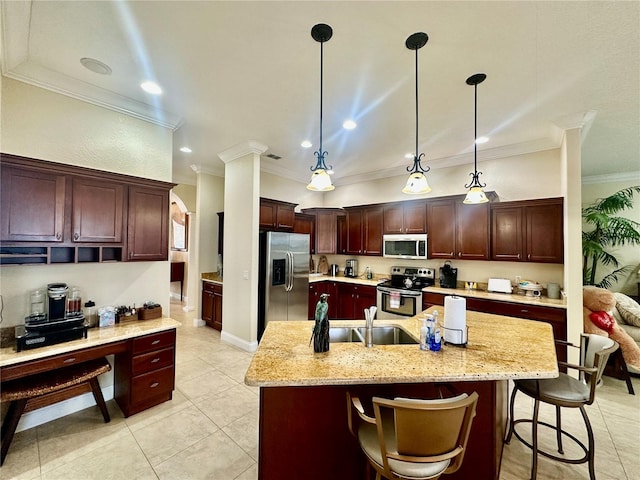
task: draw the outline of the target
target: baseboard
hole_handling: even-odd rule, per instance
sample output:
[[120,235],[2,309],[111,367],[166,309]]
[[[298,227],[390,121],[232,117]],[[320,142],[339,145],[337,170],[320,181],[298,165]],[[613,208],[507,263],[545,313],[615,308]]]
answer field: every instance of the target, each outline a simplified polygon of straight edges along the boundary
[[256,351],[258,347],[258,341],[247,342],[247,341],[229,333],[223,330],[221,333],[221,341],[231,344],[240,348],[244,350],[252,353]]
[[196,318],[194,318],[193,321],[193,326],[196,327],[201,327],[205,326],[206,322],[204,320]]
[[[90,392],[84,394],[23,414],[16,430],[16,432],[32,428],[62,417],[85,409],[96,405],[95,399],[92,393]],[[113,399],[114,393],[114,386],[110,385],[101,389],[105,400],[106,401]]]

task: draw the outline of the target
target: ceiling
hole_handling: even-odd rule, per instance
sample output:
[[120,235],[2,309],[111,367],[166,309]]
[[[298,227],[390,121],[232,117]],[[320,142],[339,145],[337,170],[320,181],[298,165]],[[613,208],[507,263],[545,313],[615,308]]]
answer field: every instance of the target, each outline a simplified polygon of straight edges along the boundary
[[[478,147],[478,161],[559,147],[562,129],[583,125],[583,177],[640,171],[640,2],[528,2],[270,1],[158,1],[112,2],[2,1],[2,74],[172,128],[174,181],[194,183],[196,169],[220,175],[225,169],[217,154],[239,143],[254,140],[269,146],[267,153],[282,157],[277,160],[263,156],[261,170],[305,182],[309,179],[319,135],[320,45],[310,37],[311,26],[321,22],[333,26],[333,38],[324,45],[323,149],[335,171],[335,185],[400,174],[412,163],[403,156],[415,149],[415,53],[404,46],[406,37],[421,30],[430,36],[427,45],[419,51],[419,149],[431,168],[473,163],[473,89],[464,82],[469,75],[484,71],[488,79],[478,86],[478,135],[490,136],[490,141]],[[91,57],[111,66],[111,75],[100,75],[81,66],[80,58]],[[163,95],[154,98],[138,87],[144,79],[153,79],[163,87]],[[341,127],[347,117],[356,120],[358,128],[348,131]],[[305,138],[315,144],[308,150],[299,145]],[[186,144],[193,150],[189,155],[178,150]]]

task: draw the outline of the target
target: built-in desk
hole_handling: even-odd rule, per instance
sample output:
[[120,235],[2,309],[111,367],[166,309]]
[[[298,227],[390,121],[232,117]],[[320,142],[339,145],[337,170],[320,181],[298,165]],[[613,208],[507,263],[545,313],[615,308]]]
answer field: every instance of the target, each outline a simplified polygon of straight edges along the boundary
[[[50,371],[66,366],[109,355],[114,355],[114,397],[126,417],[171,399],[175,383],[175,350],[176,328],[181,324],[170,318],[164,318],[119,324],[113,327],[89,329],[87,338],[39,348],[17,352],[13,346],[0,349],[0,378],[4,381],[21,378],[32,374]],[[67,399],[89,390],[86,384],[41,397],[38,403],[32,406],[31,410]]]

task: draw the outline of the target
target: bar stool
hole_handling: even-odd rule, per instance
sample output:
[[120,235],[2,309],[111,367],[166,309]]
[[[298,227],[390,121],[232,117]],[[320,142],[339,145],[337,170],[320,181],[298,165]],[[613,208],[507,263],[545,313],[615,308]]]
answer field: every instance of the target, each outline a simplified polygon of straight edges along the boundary
[[[509,429],[504,443],[509,444],[513,435],[533,451],[532,458],[531,479],[536,480],[538,453],[548,458],[565,463],[578,464],[587,462],[591,480],[595,480],[594,459],[594,437],[591,425],[584,406],[591,405],[595,398],[596,387],[601,378],[609,356],[618,348],[618,343],[607,337],[591,334],[581,334],[580,357],[580,366],[558,361],[558,365],[580,371],[578,379],[561,372],[557,378],[516,380],[510,403],[510,412]],[[563,454],[562,437],[567,437],[583,450],[584,456],[577,459],[561,457],[540,449],[539,450],[537,433],[539,424],[555,430],[558,454]],[[562,429],[561,422],[561,407],[579,408],[587,430],[588,446],[586,446],[572,434]],[[514,403],[518,390],[534,400],[533,419],[514,419]],[[538,420],[540,401],[555,406],[556,426]],[[526,442],[515,429],[515,425],[522,422],[532,423],[532,443]],[[579,348],[570,343],[556,340],[556,342],[572,347]]]
[[40,373],[1,383],[0,401],[10,403],[2,425],[0,457],[0,466],[3,464],[20,419],[29,401],[45,395],[63,390],[73,386],[88,383],[106,424],[111,420],[97,379],[98,376],[111,370],[111,366],[105,357],[47,372]]
[[[398,398],[392,400],[376,397],[372,399],[375,416],[371,417],[366,414],[359,398],[347,394],[348,406],[348,424],[350,432],[358,439],[361,448],[376,471],[376,480],[380,480],[383,476],[388,479],[411,479],[415,480],[436,479],[442,475],[452,473],[458,470],[462,463],[479,395],[475,392],[470,395],[465,393],[451,398],[429,400]],[[354,407],[360,420],[355,423],[353,413]]]

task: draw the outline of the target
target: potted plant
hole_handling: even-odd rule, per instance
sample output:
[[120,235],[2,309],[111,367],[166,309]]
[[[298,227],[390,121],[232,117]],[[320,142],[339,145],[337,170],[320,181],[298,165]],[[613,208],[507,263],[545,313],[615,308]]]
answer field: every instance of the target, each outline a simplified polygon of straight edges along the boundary
[[[621,276],[633,269],[633,265],[620,266],[618,259],[611,253],[610,248],[628,245],[640,245],[640,223],[630,219],[615,215],[626,209],[633,208],[633,194],[640,194],[640,186],[633,186],[619,191],[605,198],[599,199],[582,210],[582,217],[585,224],[592,225],[593,229],[582,233],[583,271],[583,284],[596,286],[607,289],[617,283]],[[606,266],[611,266],[615,269],[596,282],[596,271],[599,264]]]

